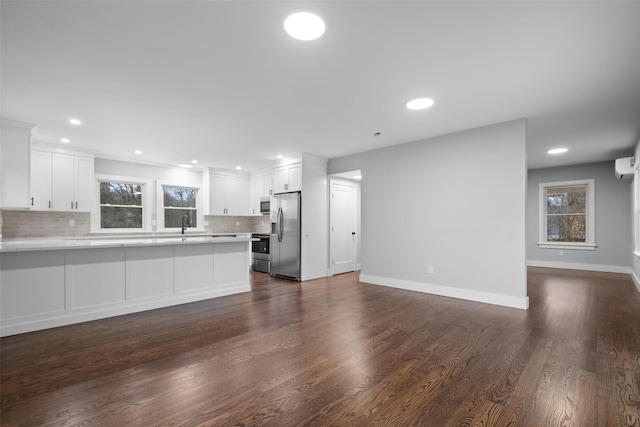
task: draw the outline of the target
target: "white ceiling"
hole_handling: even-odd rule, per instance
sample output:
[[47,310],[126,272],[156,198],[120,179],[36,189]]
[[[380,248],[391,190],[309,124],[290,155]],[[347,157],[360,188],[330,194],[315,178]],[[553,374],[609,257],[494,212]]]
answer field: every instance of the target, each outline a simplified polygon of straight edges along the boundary
[[[631,154],[640,132],[640,1],[536,2],[331,1],[327,2],[285,1],[67,1],[1,1],[2,118],[38,124],[37,141],[58,142],[63,136],[71,139],[70,147],[92,150],[98,154],[172,164],[198,159],[200,165],[251,170],[268,165],[278,155],[311,154],[331,158],[524,117],[528,118],[528,164],[532,168],[606,160]],[[281,26],[288,13],[301,7],[316,11],[326,20],[326,34],[316,41],[304,42],[289,38]],[[436,104],[426,111],[409,111],[403,105],[414,97],[432,97]],[[544,153],[548,148],[568,146],[568,154],[552,157]],[[83,120],[81,128],[67,124],[70,116]],[[137,148],[145,152],[141,157],[132,154]]]

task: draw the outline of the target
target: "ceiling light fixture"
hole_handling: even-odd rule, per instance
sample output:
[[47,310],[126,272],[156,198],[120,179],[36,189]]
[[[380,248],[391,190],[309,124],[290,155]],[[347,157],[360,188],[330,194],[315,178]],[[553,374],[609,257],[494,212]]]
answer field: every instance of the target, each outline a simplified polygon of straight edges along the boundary
[[237,171],[242,170],[242,167],[240,166],[236,166],[236,170],[239,170]]
[[69,118],[69,123],[71,123],[73,125],[78,126],[82,124],[82,123],[79,119],[75,118],[71,118],[70,120]]
[[362,179],[362,175],[356,175],[352,177],[354,178],[353,179],[357,180],[361,180]]
[[420,110],[425,109],[430,107],[434,104],[434,100],[430,98],[418,98],[410,101],[406,103],[406,107],[409,109],[414,110]]
[[196,164],[198,164],[198,161],[196,160],[192,160],[191,163],[195,165]]
[[181,163],[177,165],[180,166],[178,167],[189,169],[193,167],[193,165],[185,163]]
[[282,155],[277,155],[277,159],[282,159],[285,157]]
[[136,150],[133,152],[137,155],[141,155],[144,153],[140,150]]
[[325,22],[317,15],[310,12],[296,12],[291,14],[285,19],[284,24],[285,31],[292,37],[299,40],[307,41],[316,39],[323,35],[325,31]]
[[67,138],[62,138],[61,137],[60,142],[65,143],[70,143],[70,140]]
[[561,154],[566,152],[569,150],[566,148],[554,148],[556,149],[551,149],[547,151],[547,154],[551,154],[552,155],[557,154]]

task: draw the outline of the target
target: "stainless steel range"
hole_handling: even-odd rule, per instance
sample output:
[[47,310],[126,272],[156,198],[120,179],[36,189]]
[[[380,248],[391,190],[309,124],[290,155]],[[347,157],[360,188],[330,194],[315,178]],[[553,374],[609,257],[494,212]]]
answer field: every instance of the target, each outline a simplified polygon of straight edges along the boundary
[[251,268],[255,271],[270,273],[270,234],[252,234],[252,238],[256,238],[260,240],[252,242],[252,259]]

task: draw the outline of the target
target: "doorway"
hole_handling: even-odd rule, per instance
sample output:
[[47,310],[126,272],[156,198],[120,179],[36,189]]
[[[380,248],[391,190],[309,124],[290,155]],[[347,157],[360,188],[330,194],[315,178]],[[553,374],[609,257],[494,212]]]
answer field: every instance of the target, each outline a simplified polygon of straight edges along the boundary
[[330,275],[340,274],[353,271],[360,270],[360,182],[352,177],[359,176],[359,171],[345,173],[331,176],[329,182],[330,186],[329,203],[330,214],[329,219],[329,247],[330,251],[329,262],[329,269]]

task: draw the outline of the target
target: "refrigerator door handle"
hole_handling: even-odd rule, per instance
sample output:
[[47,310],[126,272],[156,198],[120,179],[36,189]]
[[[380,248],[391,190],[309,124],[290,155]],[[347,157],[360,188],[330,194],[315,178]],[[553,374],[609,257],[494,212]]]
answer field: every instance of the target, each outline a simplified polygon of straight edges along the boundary
[[283,209],[279,207],[278,216],[278,241],[282,243],[283,235],[283,231],[284,227],[283,226]]

